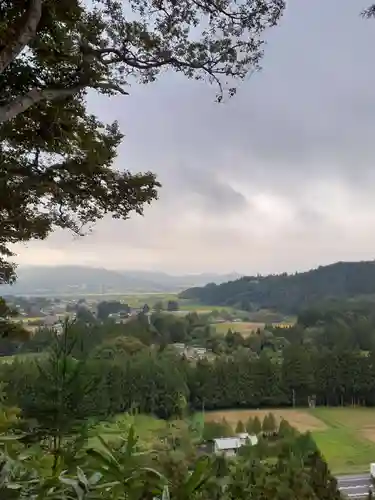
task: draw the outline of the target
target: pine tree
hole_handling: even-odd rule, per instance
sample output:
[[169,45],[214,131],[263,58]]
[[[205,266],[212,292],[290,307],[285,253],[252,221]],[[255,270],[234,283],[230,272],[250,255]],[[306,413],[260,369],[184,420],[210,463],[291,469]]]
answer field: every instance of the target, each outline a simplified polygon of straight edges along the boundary
[[269,413],[268,417],[268,421],[269,431],[271,433],[277,432],[277,422],[275,417],[273,413]]
[[264,435],[269,435],[272,431],[272,422],[270,419],[270,414],[266,414],[268,415],[265,415],[262,423],[262,431]]
[[319,451],[314,451],[308,458],[306,462],[310,467],[310,483],[315,492],[316,495],[319,500],[341,500],[341,495],[337,485],[337,481],[331,474],[325,461],[322,457]]
[[237,434],[239,434],[245,432],[245,427],[242,421],[240,420],[239,420],[236,427],[236,430],[235,430]]
[[295,432],[294,428],[290,425],[288,421],[283,418],[282,418],[280,422],[279,427],[278,433],[281,438],[286,438],[294,434]]
[[85,408],[83,402],[83,396],[90,397],[90,392],[94,389],[92,381],[81,375],[86,365],[86,361],[73,358],[72,353],[75,343],[75,339],[71,338],[70,331],[72,325],[66,320],[61,336],[51,331],[52,344],[46,355],[36,362],[38,370],[38,376],[35,381],[36,389],[36,397],[31,399],[28,405],[24,410],[27,417],[36,420],[37,425],[33,432],[43,439],[53,457],[52,469],[54,473],[58,470],[60,461],[63,456],[71,452],[76,444],[82,443],[87,431],[87,424],[84,419],[85,415]]
[[253,422],[253,432],[255,435],[259,435],[261,433],[262,429],[262,424],[258,416],[255,416]]
[[251,417],[248,418],[246,425],[246,429],[247,433],[251,434],[255,433],[254,430],[254,419]]

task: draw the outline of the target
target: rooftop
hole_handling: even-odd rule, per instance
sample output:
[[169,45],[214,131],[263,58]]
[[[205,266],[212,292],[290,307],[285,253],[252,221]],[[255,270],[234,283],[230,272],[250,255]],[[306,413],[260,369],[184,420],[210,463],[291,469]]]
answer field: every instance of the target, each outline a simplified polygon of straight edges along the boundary
[[226,450],[237,449],[247,444],[247,440],[253,446],[258,443],[258,439],[256,435],[250,435],[246,433],[242,433],[235,437],[217,438],[213,440],[215,444],[217,450]]

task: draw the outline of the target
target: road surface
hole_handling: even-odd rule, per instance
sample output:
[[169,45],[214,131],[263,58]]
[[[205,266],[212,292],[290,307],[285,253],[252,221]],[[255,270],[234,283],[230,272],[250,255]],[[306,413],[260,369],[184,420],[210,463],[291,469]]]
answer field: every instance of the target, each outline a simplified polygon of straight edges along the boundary
[[350,475],[341,476],[337,476],[338,486],[341,492],[350,498],[361,498],[366,497],[371,486],[370,473],[366,474]]

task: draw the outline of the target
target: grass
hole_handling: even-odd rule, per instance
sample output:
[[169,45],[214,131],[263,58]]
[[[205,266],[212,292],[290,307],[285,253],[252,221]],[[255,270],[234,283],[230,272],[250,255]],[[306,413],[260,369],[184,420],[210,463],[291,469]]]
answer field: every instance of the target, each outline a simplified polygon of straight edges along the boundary
[[113,421],[106,421],[94,427],[93,432],[94,437],[89,439],[89,446],[98,447],[100,443],[95,434],[99,434],[106,442],[116,443],[123,437],[125,438],[131,425],[134,425],[135,432],[139,439],[144,444],[150,444],[154,441],[156,434],[166,428],[168,422],[145,415],[136,415],[134,416],[125,414],[117,416]]
[[88,445],[90,447],[100,448],[102,445],[97,436],[99,434],[104,441],[113,444],[119,443],[121,439],[126,439],[131,425],[133,426],[139,443],[143,449],[153,449],[156,442],[160,442],[160,435],[165,434],[180,436],[189,432],[189,421],[185,420],[165,421],[152,416],[140,414],[133,415],[125,414],[121,414],[111,421],[105,421],[95,426],[91,431],[92,437],[89,438]]
[[326,431],[318,431],[312,433],[315,440],[319,448],[322,452],[332,471],[337,474],[369,472],[370,464],[375,458],[375,445],[374,443],[347,429],[333,429],[331,428]]
[[339,472],[359,472],[368,471],[370,463],[375,461],[375,409],[371,408],[317,408],[312,412],[318,418],[325,422],[328,427],[327,431],[323,433],[313,433],[317,443],[333,470]]
[[225,418],[234,428],[239,419],[245,422],[249,417],[257,414],[260,418],[270,411],[278,418],[284,417],[292,425],[302,432],[310,430],[318,446],[328,463],[333,473],[338,474],[368,472],[370,463],[375,461],[375,408],[324,408],[311,409],[284,409],[260,410],[234,410],[206,413],[206,420],[218,420]]

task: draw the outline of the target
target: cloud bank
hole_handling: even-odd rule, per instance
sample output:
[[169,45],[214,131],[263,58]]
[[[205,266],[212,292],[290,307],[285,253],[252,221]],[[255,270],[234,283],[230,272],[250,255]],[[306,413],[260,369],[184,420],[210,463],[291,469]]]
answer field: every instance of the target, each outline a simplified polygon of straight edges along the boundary
[[78,240],[67,233],[57,232],[45,241],[16,247],[20,264],[80,264],[127,269],[157,269],[171,272],[234,271],[249,273],[305,269],[338,260],[371,259],[375,257],[375,70],[372,48],[375,40],[375,21],[363,20],[359,13],[369,3],[356,0],[290,0],[280,26],[268,33],[262,71],[243,83],[234,99],[221,105],[214,104],[215,89],[168,74],[149,87],[132,87],[130,97],[92,98],[89,104],[103,121],[117,119],[126,135],[117,160],[117,168],[156,171],[163,185],[159,200],[145,210],[145,215],[123,222],[107,219],[100,222],[89,236]]

